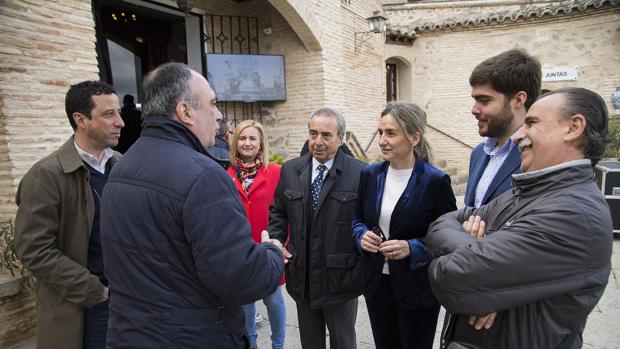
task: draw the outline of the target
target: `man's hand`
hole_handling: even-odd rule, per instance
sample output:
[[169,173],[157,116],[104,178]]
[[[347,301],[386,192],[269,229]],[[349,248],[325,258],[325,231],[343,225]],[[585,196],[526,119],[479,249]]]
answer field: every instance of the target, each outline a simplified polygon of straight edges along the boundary
[[100,299],[98,303],[97,301],[97,304],[102,303],[109,299],[109,288],[104,286],[104,289]]
[[481,330],[482,328],[487,329],[487,330],[491,328],[493,324],[496,317],[497,313],[491,313],[487,315],[479,317],[474,316],[470,316],[468,321],[469,325],[473,325],[476,330]]
[[360,245],[362,249],[363,250],[370,253],[375,253],[379,251],[379,247],[382,242],[382,238],[371,231],[367,231],[363,236],[360,242]]
[[265,230],[264,229],[261,233],[261,242],[264,243],[271,243],[278,247],[282,253],[284,257],[284,263],[287,264],[292,257],[292,254],[282,245],[280,241],[276,239],[272,239],[269,237],[269,233]]
[[481,218],[480,216],[470,216],[468,220],[463,223],[463,227],[467,233],[474,237],[475,237],[479,240],[485,236],[486,224]]
[[400,260],[410,256],[410,250],[408,242],[404,240],[387,240],[381,243],[379,247],[379,251],[382,252],[387,259]]

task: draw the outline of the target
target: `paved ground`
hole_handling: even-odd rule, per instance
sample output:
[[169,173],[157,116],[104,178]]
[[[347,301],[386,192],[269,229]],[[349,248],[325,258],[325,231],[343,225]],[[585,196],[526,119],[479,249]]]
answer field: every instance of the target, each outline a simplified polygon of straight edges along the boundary
[[[620,240],[616,239],[614,242],[612,258],[612,270],[606,290],[602,298],[589,317],[584,334],[584,349],[620,349]],[[289,297],[287,292],[282,290],[285,297],[287,312],[285,349],[291,349],[301,348],[299,337],[298,324],[295,305],[294,301]],[[367,349],[374,348],[372,334],[364,300],[360,296],[356,327],[358,347],[360,349]],[[257,302],[257,310],[266,318],[258,327],[258,344],[260,348],[267,349],[271,347],[270,335],[271,333],[266,308],[262,302]],[[441,310],[434,348],[438,348],[438,338],[445,310]],[[18,349],[35,349],[34,343],[30,343]],[[461,208],[463,196],[457,198],[457,205]]]
[[[584,348],[591,349],[620,349],[620,240],[615,239],[612,258],[612,270],[607,287],[603,296],[589,317],[584,334]],[[360,297],[356,327],[357,335],[358,349],[369,349],[374,347],[370,325],[363,297]],[[294,301],[289,297],[287,292],[283,290],[287,308],[287,320],[285,348],[290,349],[301,348],[299,337],[298,325]],[[257,302],[257,310],[266,318],[258,327],[258,344],[261,349],[271,349],[270,330],[266,308],[262,302]],[[440,331],[444,312],[442,308],[439,319],[438,331]],[[438,348],[438,338],[439,334],[437,331],[434,348]]]

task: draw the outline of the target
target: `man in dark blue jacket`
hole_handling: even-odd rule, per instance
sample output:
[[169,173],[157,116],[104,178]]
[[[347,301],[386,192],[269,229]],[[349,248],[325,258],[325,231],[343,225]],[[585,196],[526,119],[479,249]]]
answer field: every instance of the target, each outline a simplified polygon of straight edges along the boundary
[[168,63],[157,68],[145,77],[143,111],[145,119],[142,137],[128,150],[124,161],[118,163],[110,175],[102,204],[102,240],[106,274],[109,278],[111,294],[108,348],[245,348],[247,344],[243,313],[240,306],[268,296],[277,287],[284,268],[282,252],[274,244],[255,244],[251,237],[251,229],[233,184],[226,172],[206,152],[213,143],[220,115],[215,96],[206,79],[186,65],[178,63]]

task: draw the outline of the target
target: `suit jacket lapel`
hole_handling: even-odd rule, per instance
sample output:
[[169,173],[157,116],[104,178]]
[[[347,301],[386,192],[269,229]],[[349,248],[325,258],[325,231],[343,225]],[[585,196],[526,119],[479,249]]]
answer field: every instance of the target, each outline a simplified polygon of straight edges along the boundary
[[491,182],[487,190],[483,199],[483,204],[485,204],[489,197],[494,193],[498,186],[518,168],[520,167],[521,157],[518,146],[514,145],[512,149]]
[[406,187],[401,196],[397,202],[392,213],[390,221],[390,237],[394,239],[397,235],[396,229],[393,229],[395,225],[398,221],[399,216],[406,206],[408,208],[414,207],[413,205],[409,204],[409,200],[412,200],[417,193],[415,191],[417,182],[419,178],[424,172],[424,163],[420,160],[416,159],[414,166]]
[[310,184],[312,172],[312,163],[310,153],[303,155],[307,157],[306,161],[302,161],[301,166],[297,169],[299,174],[299,187],[302,194],[302,198],[303,206],[307,208],[311,205],[309,196],[310,194]]
[[375,210],[376,216],[376,221],[378,225],[381,210],[381,206],[385,183],[387,171],[389,164],[387,160],[382,167],[376,179],[377,193],[376,198],[375,196],[376,206]]
[[479,159],[475,163],[471,169],[466,190],[465,199],[465,204],[473,206],[475,201],[475,194],[478,183],[490,159],[490,157],[484,152],[483,148],[479,148],[476,152],[472,158],[472,162],[474,158]]

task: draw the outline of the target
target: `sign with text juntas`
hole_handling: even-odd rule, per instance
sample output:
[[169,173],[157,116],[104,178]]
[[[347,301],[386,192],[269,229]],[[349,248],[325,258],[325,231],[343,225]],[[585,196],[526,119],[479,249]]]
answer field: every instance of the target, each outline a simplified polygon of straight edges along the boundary
[[557,81],[578,80],[578,67],[573,67],[571,68],[546,68],[542,69],[542,82],[549,81]]

